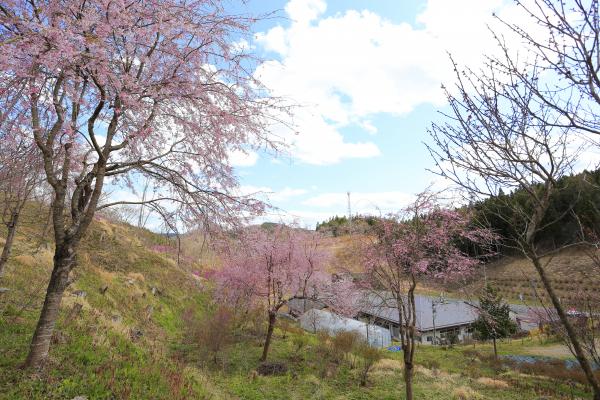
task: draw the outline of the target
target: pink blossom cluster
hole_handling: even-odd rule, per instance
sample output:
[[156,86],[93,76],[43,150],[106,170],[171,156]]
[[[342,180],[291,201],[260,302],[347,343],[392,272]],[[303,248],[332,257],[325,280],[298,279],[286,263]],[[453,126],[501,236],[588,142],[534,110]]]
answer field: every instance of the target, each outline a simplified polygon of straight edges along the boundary
[[235,194],[238,183],[229,161],[229,152],[255,146],[274,149],[277,145],[268,134],[268,120],[275,113],[287,112],[277,99],[270,98],[248,66],[252,56],[233,43],[247,33],[254,19],[240,15],[228,15],[218,0],[154,0],[148,1],[92,0],[83,2],[56,0],[37,2],[22,0],[5,0],[0,13],[0,72],[0,126],[3,140],[9,140],[19,131],[36,141],[42,152],[35,155],[46,159],[48,180],[60,182],[63,171],[80,180],[88,173],[109,177],[116,184],[128,184],[143,175],[152,182],[155,197],[179,206],[183,218],[195,222],[208,218],[229,224],[243,212],[253,215],[265,209],[262,202]]
[[423,277],[432,279],[451,280],[469,275],[482,259],[473,257],[461,249],[460,244],[469,243],[479,246],[487,256],[491,255],[491,246],[497,238],[489,229],[474,226],[467,212],[440,207],[433,200],[420,198],[417,202],[405,209],[403,213],[389,216],[381,220],[375,230],[376,239],[366,250],[366,267],[372,272],[383,267],[406,277]]
[[218,286],[219,294],[234,302],[266,306],[268,312],[276,312],[292,298],[307,298],[318,299],[341,313],[349,313],[352,308],[352,302],[355,297],[352,293],[353,285],[349,280],[340,279],[334,280],[326,268],[330,254],[324,247],[322,242],[323,238],[317,233],[292,228],[281,225],[269,230],[258,227],[247,228],[233,241],[223,248],[221,254],[223,261],[222,269],[215,271],[213,277]]

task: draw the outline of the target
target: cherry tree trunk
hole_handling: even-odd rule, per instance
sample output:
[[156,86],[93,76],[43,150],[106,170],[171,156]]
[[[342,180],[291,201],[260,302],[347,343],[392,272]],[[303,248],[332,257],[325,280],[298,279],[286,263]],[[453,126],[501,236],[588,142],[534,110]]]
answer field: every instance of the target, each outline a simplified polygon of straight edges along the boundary
[[54,265],[40,317],[30,345],[30,350],[27,358],[24,367],[38,369],[42,367],[48,355],[51,339],[55,326],[58,315],[63,294],[69,283],[69,273],[75,264],[75,253],[73,245],[69,244],[57,244],[54,259]]
[[406,388],[406,399],[409,400],[413,400],[413,381],[414,367],[412,362],[405,362],[404,377]]
[[265,341],[262,355],[260,361],[266,361],[269,349],[271,343],[272,337],[273,332],[276,321],[276,313],[274,312],[269,312],[269,321],[267,333]]
[[593,370],[588,359],[585,354],[574,328],[568,318],[561,303],[556,294],[546,274],[546,272],[540,261],[537,257],[533,257],[532,261],[550,298],[559,318],[565,329],[569,341],[570,341],[576,357],[591,387],[594,394],[593,400],[600,400],[600,385],[594,374]]
[[17,214],[12,217],[10,222],[8,225],[8,230],[6,240],[2,252],[0,256],[0,278],[3,274],[4,268],[9,258],[16,233],[19,215]]

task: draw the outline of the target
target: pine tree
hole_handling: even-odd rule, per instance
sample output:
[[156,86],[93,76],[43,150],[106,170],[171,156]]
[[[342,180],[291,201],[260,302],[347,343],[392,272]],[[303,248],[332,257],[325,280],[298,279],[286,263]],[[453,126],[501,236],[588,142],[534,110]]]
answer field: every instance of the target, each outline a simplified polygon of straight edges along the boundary
[[474,322],[473,327],[480,339],[493,341],[494,350],[494,354],[497,359],[497,351],[496,340],[507,337],[513,334],[517,331],[517,326],[515,322],[510,319],[510,308],[496,288],[487,283],[479,300],[479,318]]

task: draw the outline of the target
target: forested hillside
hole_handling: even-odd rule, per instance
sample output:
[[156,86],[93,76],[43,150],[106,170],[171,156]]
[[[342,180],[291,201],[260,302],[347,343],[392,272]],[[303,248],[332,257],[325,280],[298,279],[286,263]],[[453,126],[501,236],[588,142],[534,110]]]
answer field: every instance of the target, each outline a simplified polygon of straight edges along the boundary
[[[540,246],[551,249],[583,241],[594,242],[597,238],[600,222],[600,170],[582,172],[577,174],[563,177],[556,182],[556,192],[550,197],[550,205],[541,224],[545,226],[536,236],[536,241]],[[511,247],[515,247],[515,240],[525,228],[525,220],[522,215],[531,213],[532,205],[524,188],[507,193],[500,190],[498,195],[474,202],[459,209],[472,213],[474,223],[491,228],[499,237],[497,250],[500,256],[515,254]],[[336,237],[354,234],[364,234],[381,217],[357,215],[350,220],[345,216],[335,216],[317,224],[316,229]]]

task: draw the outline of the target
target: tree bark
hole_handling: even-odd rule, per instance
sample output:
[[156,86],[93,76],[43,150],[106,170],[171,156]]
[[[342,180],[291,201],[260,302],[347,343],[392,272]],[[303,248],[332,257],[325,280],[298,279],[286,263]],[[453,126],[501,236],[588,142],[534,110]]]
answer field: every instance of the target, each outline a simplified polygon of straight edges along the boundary
[[48,286],[44,303],[36,329],[31,342],[29,353],[24,365],[25,368],[41,369],[47,357],[53,332],[58,315],[63,294],[68,285],[68,281],[69,273],[75,264],[75,252],[73,246],[66,244],[61,244],[56,246],[54,261],[54,266]]
[[498,358],[497,347],[496,343],[496,339],[497,338],[493,337],[493,342],[494,356],[497,361]]
[[571,343],[577,359],[591,387],[594,394],[593,400],[600,400],[600,385],[594,374],[594,373],[589,361],[584,352],[578,337],[555,292],[538,257],[532,257],[532,261],[551,300],[561,322],[565,328],[568,338]]
[[413,371],[414,367],[412,363],[413,362],[407,363],[405,361],[404,377],[406,388],[406,400],[413,400]]
[[18,223],[19,214],[14,214],[11,219],[10,223],[8,224],[8,228],[7,235],[5,243],[3,247],[2,253],[0,256],[0,276],[1,278],[4,272],[4,268],[7,262],[11,252]]
[[414,294],[416,287],[416,280],[413,274],[410,275],[410,286],[408,291],[407,300],[408,315],[407,316],[407,338],[406,342],[407,346],[404,350],[403,348],[405,368],[404,375],[406,387],[406,400],[413,400],[413,388],[412,384],[413,382],[414,366],[413,362],[414,358],[416,320],[416,306]]
[[272,312],[269,312],[269,323],[266,337],[263,349],[263,352],[260,361],[266,361],[271,341],[274,328],[276,321],[276,313]]

